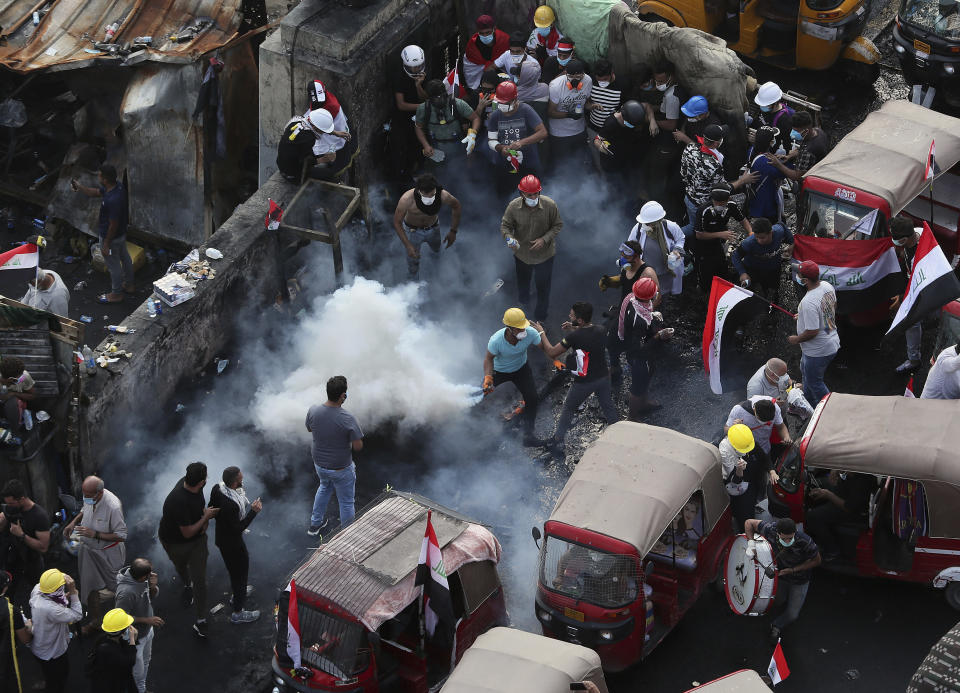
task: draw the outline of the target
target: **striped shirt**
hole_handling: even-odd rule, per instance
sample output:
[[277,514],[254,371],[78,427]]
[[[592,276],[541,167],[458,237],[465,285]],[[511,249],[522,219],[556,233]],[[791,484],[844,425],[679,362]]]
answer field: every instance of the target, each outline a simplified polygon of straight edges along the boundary
[[590,100],[597,106],[590,111],[589,120],[592,129],[597,130],[602,128],[607,118],[611,115],[620,107],[622,90],[617,81],[612,82],[606,87],[602,87],[594,80],[590,96]]

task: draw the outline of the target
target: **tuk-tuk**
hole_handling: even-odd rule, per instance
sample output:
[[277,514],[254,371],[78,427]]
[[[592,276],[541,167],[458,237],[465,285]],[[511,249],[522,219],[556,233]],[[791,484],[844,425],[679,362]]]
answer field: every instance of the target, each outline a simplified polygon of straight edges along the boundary
[[[705,585],[717,579],[722,552],[733,534],[729,498],[723,486],[719,450],[705,442],[665,428],[629,422],[619,422],[609,426],[587,450],[564,487],[544,527],[535,608],[544,635],[596,649],[607,671],[621,671],[649,654],[695,602]],[[538,527],[533,530],[535,540],[541,537]]]
[[955,299],[942,307],[939,328],[932,356],[936,357],[944,349],[950,346],[960,343],[960,299]]
[[[464,652],[484,630],[508,623],[504,598],[496,567],[502,551],[496,537],[484,527],[415,493],[386,492],[318,549],[293,573],[300,629],[301,666],[297,670],[287,652],[289,591],[282,592],[276,607],[277,629],[272,667],[279,691],[376,691],[395,684],[406,691],[425,693],[446,678]],[[457,623],[450,643],[439,645],[425,635],[421,624],[422,596],[415,579],[429,508],[432,512],[432,522],[441,550]]]
[[865,482],[870,492],[861,520],[854,519],[832,526],[840,541],[841,555],[836,561],[825,561],[823,566],[861,575],[928,584],[945,590],[948,603],[960,610],[960,467],[957,456],[960,445],[960,400],[928,400],[897,396],[861,396],[834,392],[827,395],[817,406],[799,442],[776,463],[780,479],[768,492],[769,513],[803,522],[810,507],[809,489],[825,485],[821,473],[832,470],[846,475],[845,483]]
[[[880,52],[870,40],[860,34],[867,21],[867,7],[864,0],[746,0],[733,5],[715,0],[640,0],[637,11],[640,17],[652,21],[664,21],[673,26],[699,29],[725,39],[729,48],[746,57],[767,62],[781,68],[827,70],[835,65],[858,81],[871,84],[880,76]],[[739,10],[736,17],[726,17],[731,8]]]
[[[894,48],[898,56],[907,84],[933,87],[946,104],[955,108],[960,107],[960,8],[957,3],[941,0],[900,0],[899,9],[893,30]],[[936,99],[931,94],[931,103]]]
[[[960,160],[960,120],[905,101],[889,101],[867,116],[863,123],[846,135],[828,155],[809,170],[802,179],[797,211],[798,232],[802,234],[856,240],[886,236],[890,219],[901,212],[913,218],[918,226],[924,219],[928,222],[949,261],[960,251],[958,228],[960,221],[960,168],[950,171]],[[854,325],[876,324],[889,316],[889,302],[885,301],[874,309],[848,316]],[[924,179],[929,150],[934,141],[939,174],[931,182]],[[856,224],[874,211],[879,210],[869,234],[859,231],[865,224]]]
[[685,693],[696,691],[702,693],[769,693],[770,688],[756,671],[750,670],[740,670],[689,690]]
[[467,651],[441,689],[441,693],[478,693],[482,691],[496,691],[500,693],[554,693],[570,690],[570,683],[589,681],[595,684],[601,693],[608,693],[599,656],[596,652],[585,647],[510,628],[497,627],[481,635]]

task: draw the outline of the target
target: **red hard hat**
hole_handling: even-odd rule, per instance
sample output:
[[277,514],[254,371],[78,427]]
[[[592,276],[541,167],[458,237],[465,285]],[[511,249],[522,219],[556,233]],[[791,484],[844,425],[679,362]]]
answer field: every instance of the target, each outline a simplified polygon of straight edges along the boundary
[[535,175],[527,175],[523,177],[518,185],[518,190],[523,193],[530,194],[539,193],[542,189],[540,180]]
[[635,297],[640,300],[650,300],[655,297],[657,290],[657,286],[655,281],[648,277],[640,277],[633,285],[632,291]]
[[504,81],[497,85],[494,99],[497,103],[506,104],[510,103],[517,99],[518,94],[515,82],[509,81]]

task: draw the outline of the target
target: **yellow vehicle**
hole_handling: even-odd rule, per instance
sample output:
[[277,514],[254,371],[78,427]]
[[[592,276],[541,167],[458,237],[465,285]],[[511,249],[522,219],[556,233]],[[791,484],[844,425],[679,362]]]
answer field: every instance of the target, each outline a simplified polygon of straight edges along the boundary
[[873,82],[879,75],[880,52],[871,41],[860,34],[867,20],[866,0],[738,0],[640,0],[638,7],[639,16],[650,21],[664,21],[673,26],[695,28],[724,38],[730,48],[745,57],[760,60],[784,68],[795,69],[825,70],[837,65],[858,80]]

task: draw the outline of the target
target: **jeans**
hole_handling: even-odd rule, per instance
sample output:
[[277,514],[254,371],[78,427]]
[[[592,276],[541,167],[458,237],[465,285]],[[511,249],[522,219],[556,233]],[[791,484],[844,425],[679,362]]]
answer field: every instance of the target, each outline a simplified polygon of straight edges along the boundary
[[[427,243],[431,250],[435,253],[439,253],[441,249],[441,234],[439,224],[427,229],[411,228],[403,221],[403,228],[411,245],[419,251],[423,243]],[[420,258],[411,258],[408,254],[407,259],[408,270],[411,279],[415,279],[418,275],[420,263]]]
[[554,261],[554,256],[542,262],[532,266],[515,258],[516,273],[518,288],[518,301],[526,307],[530,303],[530,283],[532,278],[536,286],[537,301],[533,316],[536,321],[544,321],[547,317],[552,279],[552,269]]
[[533,435],[538,405],[538,394],[534,378],[529,363],[525,363],[520,369],[509,373],[493,371],[494,388],[506,382],[513,382],[519,391],[521,396],[524,400],[523,422],[526,433]]
[[231,603],[234,612],[238,612],[244,609],[246,597],[246,588],[249,570],[249,553],[241,536],[239,542],[222,545],[219,548],[229,575],[233,595]]
[[828,366],[836,356],[836,352],[825,356],[813,356],[801,355],[801,370],[804,394],[811,406],[815,407],[825,395],[830,392],[824,381],[824,374]]
[[197,620],[205,620],[207,602],[206,569],[208,553],[207,538],[206,534],[200,534],[196,539],[182,543],[174,543],[160,542],[185,585],[192,585],[197,615]]
[[133,676],[139,693],[145,693],[149,667],[152,656],[152,645],[156,628],[150,628],[149,633],[145,636],[137,641],[136,648],[137,652],[136,659],[133,669]]
[[921,350],[922,328],[921,321],[908,328],[905,332],[907,354],[907,358],[912,361],[916,362],[921,360]]
[[113,239],[109,245],[110,255],[104,254],[103,257],[111,278],[111,293],[121,293],[124,287],[133,285],[134,277],[134,269],[132,259],[126,246],[126,236],[121,236]]
[[335,493],[338,501],[341,527],[345,527],[353,521],[355,514],[354,500],[356,476],[355,463],[351,462],[349,466],[339,469],[326,469],[314,464],[315,469],[320,482],[316,492],[311,517],[311,525],[315,527],[321,525],[332,493]]
[[796,583],[785,581],[780,581],[775,603],[780,603],[785,600],[786,605],[782,612],[772,621],[772,626],[781,630],[795,621],[798,617],[806,598],[810,582]]
[[683,199],[686,208],[688,221],[686,225],[682,226],[681,229],[686,239],[693,237],[695,223],[696,213],[699,206],[692,201],[686,194]]
[[619,418],[612,399],[612,389],[609,375],[587,381],[574,381],[565,399],[563,407],[557,426],[555,437],[556,441],[562,444],[571,424],[578,407],[592,394],[596,393],[607,424],[615,423]]

